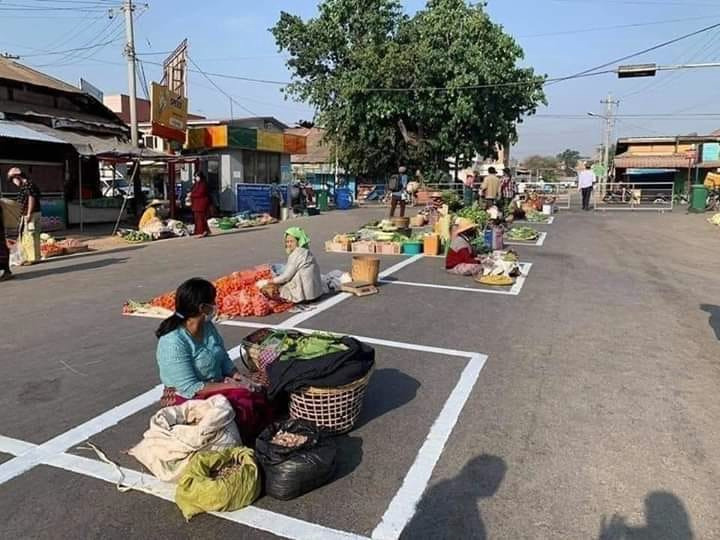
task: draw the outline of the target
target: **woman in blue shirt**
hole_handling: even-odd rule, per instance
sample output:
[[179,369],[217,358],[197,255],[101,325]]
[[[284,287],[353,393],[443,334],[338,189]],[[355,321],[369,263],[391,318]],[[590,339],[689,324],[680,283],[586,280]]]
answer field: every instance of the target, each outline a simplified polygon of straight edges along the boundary
[[215,303],[216,295],[215,287],[208,281],[198,278],[193,278],[180,285],[176,292],[176,308],[175,313],[162,322],[156,333],[159,340],[156,354],[161,380],[168,389],[173,389],[175,394],[185,399],[203,399],[211,395],[247,386],[240,383],[245,379],[238,372],[228,355],[222,338],[212,322],[216,309]]

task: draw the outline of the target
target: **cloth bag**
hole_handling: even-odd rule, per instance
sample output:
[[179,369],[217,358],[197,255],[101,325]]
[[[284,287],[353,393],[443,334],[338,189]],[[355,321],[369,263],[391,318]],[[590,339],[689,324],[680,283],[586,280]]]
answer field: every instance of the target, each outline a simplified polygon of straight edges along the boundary
[[[228,449],[218,452],[199,452],[192,457],[176,488],[175,501],[187,521],[194,516],[204,512],[235,511],[249,505],[257,499],[261,490],[260,474],[252,449],[243,447]],[[227,474],[219,474],[224,468],[230,468]]]
[[241,441],[235,421],[235,412],[228,399],[221,395],[216,395],[204,400],[189,400],[180,405],[163,408],[151,418],[149,429],[143,434],[143,440],[128,452],[153,473],[158,479],[168,482],[177,482],[193,455],[200,451],[219,450],[240,445]]

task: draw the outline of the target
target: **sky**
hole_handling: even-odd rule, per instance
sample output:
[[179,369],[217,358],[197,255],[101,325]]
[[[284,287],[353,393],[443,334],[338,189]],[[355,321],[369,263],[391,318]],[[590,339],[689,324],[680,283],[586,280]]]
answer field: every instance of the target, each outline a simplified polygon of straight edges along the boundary
[[[720,3],[712,0],[489,0],[487,9],[492,19],[517,40],[526,53],[523,64],[551,77],[570,75],[720,22]],[[518,160],[533,154],[554,155],[569,147],[591,156],[602,140],[602,121],[587,114],[605,112],[601,102],[609,94],[620,101],[615,137],[701,134],[720,129],[720,68],[661,72],[656,78],[621,80],[610,74],[561,82],[546,87],[548,103],[521,124],[518,144],[510,152]],[[148,82],[161,78],[161,68],[156,65],[184,38],[189,38],[191,59],[204,71],[277,81],[289,81],[289,73],[268,29],[275,24],[282,9],[307,18],[317,13],[317,0],[207,0],[198,3],[185,0],[148,0],[147,7],[139,7],[136,20],[136,45]],[[21,56],[20,62],[77,85],[81,76],[108,94],[127,93],[127,69],[122,55],[124,30],[121,12],[109,19],[103,7],[120,4],[112,0],[0,0],[0,51]],[[272,115],[289,124],[312,118],[313,111],[303,104],[285,100],[280,86],[213,77],[213,81],[236,101],[232,106],[233,116]],[[661,65],[720,61],[720,27],[623,63],[655,62]],[[190,110],[212,118],[230,118],[231,102],[198,72],[190,74]],[[404,0],[404,5],[409,14],[423,7],[425,0]],[[46,54],[105,43],[81,53]],[[137,94],[145,95],[140,82]],[[64,8],[48,11],[48,6]]]

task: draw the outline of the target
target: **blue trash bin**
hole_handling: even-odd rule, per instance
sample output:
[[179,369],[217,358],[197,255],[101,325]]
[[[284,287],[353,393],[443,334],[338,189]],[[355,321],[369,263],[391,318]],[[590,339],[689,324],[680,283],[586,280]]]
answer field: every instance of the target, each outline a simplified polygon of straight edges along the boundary
[[346,210],[351,208],[353,204],[354,200],[353,195],[351,190],[347,188],[340,188],[336,190],[335,202],[336,206],[339,210]]

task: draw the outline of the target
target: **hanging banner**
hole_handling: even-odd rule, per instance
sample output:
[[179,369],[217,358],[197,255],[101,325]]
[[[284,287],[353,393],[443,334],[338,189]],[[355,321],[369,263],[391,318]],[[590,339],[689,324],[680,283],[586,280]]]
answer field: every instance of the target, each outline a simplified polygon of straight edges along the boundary
[[163,62],[163,75],[162,84],[168,87],[170,91],[183,97],[188,97],[187,78],[187,59],[188,43],[186,37],[179,45]]
[[151,121],[152,125],[151,132],[154,135],[165,139],[184,143],[186,138],[186,134],[188,110],[188,102],[187,98],[170,91],[168,87],[154,83],[152,83],[151,110]]

